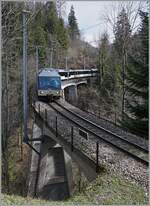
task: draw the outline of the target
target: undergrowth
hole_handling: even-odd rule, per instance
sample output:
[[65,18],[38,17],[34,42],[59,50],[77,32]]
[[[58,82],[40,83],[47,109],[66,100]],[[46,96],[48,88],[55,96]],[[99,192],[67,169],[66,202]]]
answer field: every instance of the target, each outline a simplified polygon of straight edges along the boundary
[[62,204],[60,205],[83,204],[87,204],[108,205],[148,205],[148,193],[145,192],[144,189],[139,186],[135,185],[135,183],[132,183],[127,180],[125,180],[120,177],[106,173],[101,174],[96,180],[88,185],[85,189],[85,190],[66,200],[62,201],[47,201],[39,199],[24,198],[22,197],[11,195],[3,195],[2,197],[3,201],[3,205],[13,205],[32,204],[53,205],[57,205]]

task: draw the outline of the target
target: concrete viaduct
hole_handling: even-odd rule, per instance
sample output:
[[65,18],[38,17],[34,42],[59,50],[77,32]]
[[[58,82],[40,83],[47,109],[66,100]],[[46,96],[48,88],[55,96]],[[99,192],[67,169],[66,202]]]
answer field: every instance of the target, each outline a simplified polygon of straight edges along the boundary
[[[94,84],[98,79],[98,74],[95,72],[97,71],[95,68],[93,73],[92,70],[90,74],[90,70],[80,70],[85,74],[75,74],[67,77],[63,76],[61,77],[61,81],[62,95],[63,99],[68,100],[71,102],[76,102],[76,101],[78,97],[78,86],[83,85],[88,85],[90,86]],[[87,71],[87,73],[85,72]]]

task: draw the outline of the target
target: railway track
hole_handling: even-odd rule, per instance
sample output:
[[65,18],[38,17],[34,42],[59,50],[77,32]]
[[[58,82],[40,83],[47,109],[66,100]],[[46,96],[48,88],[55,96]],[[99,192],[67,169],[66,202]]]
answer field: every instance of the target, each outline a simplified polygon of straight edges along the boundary
[[57,102],[55,102],[56,104],[60,106],[60,107],[64,109],[68,112],[81,119],[84,121],[85,121],[92,125],[92,126],[97,128],[113,136],[114,137],[118,138],[118,139],[122,140],[122,141],[134,146],[139,149],[143,151],[148,153],[148,148],[142,147],[144,146],[139,145],[136,143],[128,140],[113,132],[112,132],[109,130],[91,121],[86,118],[85,118],[80,115],[76,113],[71,110],[70,110],[63,105]]
[[56,101],[55,102],[48,104],[53,109],[62,116],[64,117],[73,123],[77,126],[83,129],[90,134],[96,137],[98,141],[99,140],[102,140],[112,146],[118,149],[136,159],[147,165],[148,165],[148,148],[146,148],[134,142],[130,142],[129,140],[125,139],[117,134],[114,133],[87,119],[78,114],[77,114],[73,111],[67,108],[63,105]]

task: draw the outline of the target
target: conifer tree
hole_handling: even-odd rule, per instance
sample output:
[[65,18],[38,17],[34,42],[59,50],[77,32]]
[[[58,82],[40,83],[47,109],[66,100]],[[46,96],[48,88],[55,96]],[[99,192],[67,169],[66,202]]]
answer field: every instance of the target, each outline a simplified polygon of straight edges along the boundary
[[140,14],[142,22],[141,23],[141,27],[139,33],[139,34],[141,41],[141,54],[139,58],[138,58],[134,56],[130,56],[130,62],[128,70],[128,75],[127,77],[128,83],[127,87],[129,95],[131,95],[132,99],[132,102],[128,100],[127,105],[128,111],[129,112],[125,114],[125,118],[122,124],[122,125],[138,135],[145,136],[143,137],[148,137],[148,58],[149,54],[148,45],[148,13],[144,12],[141,11]]
[[51,1],[52,2],[48,2],[46,5],[45,12],[45,23],[46,21],[45,27],[48,32],[54,35],[57,33],[57,29],[58,19],[56,7],[55,3]]
[[60,18],[58,22],[57,29],[57,39],[62,48],[62,49],[66,50],[68,47],[68,42],[69,44],[68,40],[68,37],[67,30],[64,25],[64,22],[62,18]]
[[104,76],[104,72],[105,73],[108,66],[108,59],[109,45],[108,34],[106,33],[104,33],[101,38],[100,40],[99,47],[99,64],[100,76],[101,80],[100,82],[101,84]]
[[[46,48],[45,50],[47,43],[47,34],[45,30],[44,19],[44,13],[42,9],[43,5],[42,4],[38,2],[36,5],[35,17],[33,18],[32,22],[29,26],[29,44],[33,46],[40,46],[39,49],[39,62],[43,64],[44,62],[45,57],[46,53]],[[32,46],[31,48],[31,54],[33,51]],[[29,51],[30,53],[30,50]]]
[[78,27],[77,20],[75,16],[75,12],[73,6],[71,6],[70,12],[68,17],[69,31],[70,36],[71,40],[74,40],[79,38],[80,37],[80,33]]
[[116,24],[114,28],[115,40],[114,44],[115,44],[116,49],[118,53],[118,55],[122,56],[124,51],[124,50],[128,48],[128,44],[131,34],[131,28],[127,14],[124,8],[123,8],[119,15],[118,15]]
[[98,61],[98,68],[100,73],[99,82],[99,90],[100,102],[102,98],[105,105],[107,105],[107,104],[113,108],[115,103],[115,98],[114,98],[116,86],[115,83],[115,68],[113,64],[114,58],[112,55],[112,47],[110,43],[109,42],[109,38],[107,32],[104,32],[100,39],[99,47],[98,50],[99,54]]
[[118,16],[116,24],[114,28],[115,40],[114,45],[116,49],[119,61],[119,65],[121,69],[120,72],[122,91],[121,90],[122,96],[122,119],[124,118],[125,104],[125,100],[126,90],[125,85],[126,81],[125,76],[126,78],[126,69],[128,61],[127,58],[127,53],[128,51],[131,34],[131,28],[126,10],[123,8]]

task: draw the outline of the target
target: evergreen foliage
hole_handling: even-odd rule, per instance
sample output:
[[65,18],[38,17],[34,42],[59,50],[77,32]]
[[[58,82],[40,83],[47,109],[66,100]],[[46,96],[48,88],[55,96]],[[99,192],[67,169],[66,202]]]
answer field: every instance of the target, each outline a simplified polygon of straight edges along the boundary
[[100,40],[99,49],[99,64],[98,62],[100,73],[101,81],[102,83],[102,81],[107,69],[108,69],[109,65],[108,66],[108,61],[109,45],[108,34],[106,33],[104,33],[101,38]]
[[[39,59],[40,63],[44,63],[45,56],[46,54],[47,38],[47,34],[45,30],[44,17],[44,11],[42,11],[43,6],[42,4],[38,2],[36,5],[35,11],[34,12],[34,16],[31,23],[28,27],[29,27],[28,31],[29,35],[29,45],[28,52],[30,55],[34,53],[32,52],[35,52],[35,46],[39,46]],[[30,48],[31,45],[31,50]]]
[[114,99],[116,85],[115,84],[115,67],[112,62],[114,61],[112,54],[112,47],[109,41],[108,33],[104,32],[100,40],[99,46],[98,51],[99,49],[98,67],[100,74],[100,78],[99,91],[100,101],[104,100],[103,101],[105,105],[110,105],[112,106],[109,106],[113,108],[115,104],[115,97]]
[[45,13],[45,30],[49,32],[50,33],[55,35],[57,33],[57,29],[58,19],[56,7],[54,2],[49,2],[46,4]]
[[114,44],[116,48],[116,50],[118,53],[118,55],[122,56],[124,51],[128,46],[128,42],[130,38],[131,34],[131,28],[127,14],[124,8],[123,8],[118,17],[117,16],[117,21],[114,28],[115,40]]
[[64,22],[62,18],[60,18],[58,22],[57,31],[57,38],[59,43],[64,50],[68,50],[67,49],[69,45],[69,42],[68,35],[67,31],[64,25]]
[[125,118],[123,122],[122,123],[123,126],[129,129],[133,132],[139,135],[143,136],[148,137],[148,72],[148,59],[149,55],[148,46],[149,46],[148,41],[148,13],[144,12],[141,11],[140,14],[142,22],[139,34],[141,41],[141,54],[140,59],[132,55],[130,57],[130,62],[128,70],[127,78],[128,86],[127,84],[127,89],[129,94],[132,98],[132,101],[128,99],[127,105],[128,113],[125,114]]
[[[59,49],[66,50],[67,50],[68,46],[68,37],[67,28],[65,28],[64,22],[62,18],[58,18],[56,7],[56,4],[53,2],[47,2],[45,5],[41,3],[37,3],[36,6],[35,18],[33,20],[29,30],[31,34],[30,35],[30,44],[39,46],[39,61],[41,66],[45,65],[49,66],[50,60],[49,61],[50,55],[50,50],[53,50],[53,61],[54,65],[56,65],[57,57],[56,59],[57,53],[57,48],[59,45]],[[33,48],[32,51],[30,52],[33,52]]]
[[120,92],[122,97],[122,103],[121,101],[122,107],[121,105],[122,115],[122,119],[124,119],[125,104],[126,88],[125,86],[126,82],[126,70],[128,62],[127,55],[127,54],[129,50],[129,45],[131,37],[131,28],[126,10],[123,8],[117,18],[117,21],[114,27],[114,31],[115,37],[114,45],[116,50],[116,54],[117,54],[116,58],[120,67],[120,79],[121,87],[122,87]]
[[72,5],[70,11],[70,12],[68,16],[69,31],[70,36],[71,40],[74,40],[79,38],[80,37],[80,33],[78,28],[77,19],[76,20],[74,9]]

